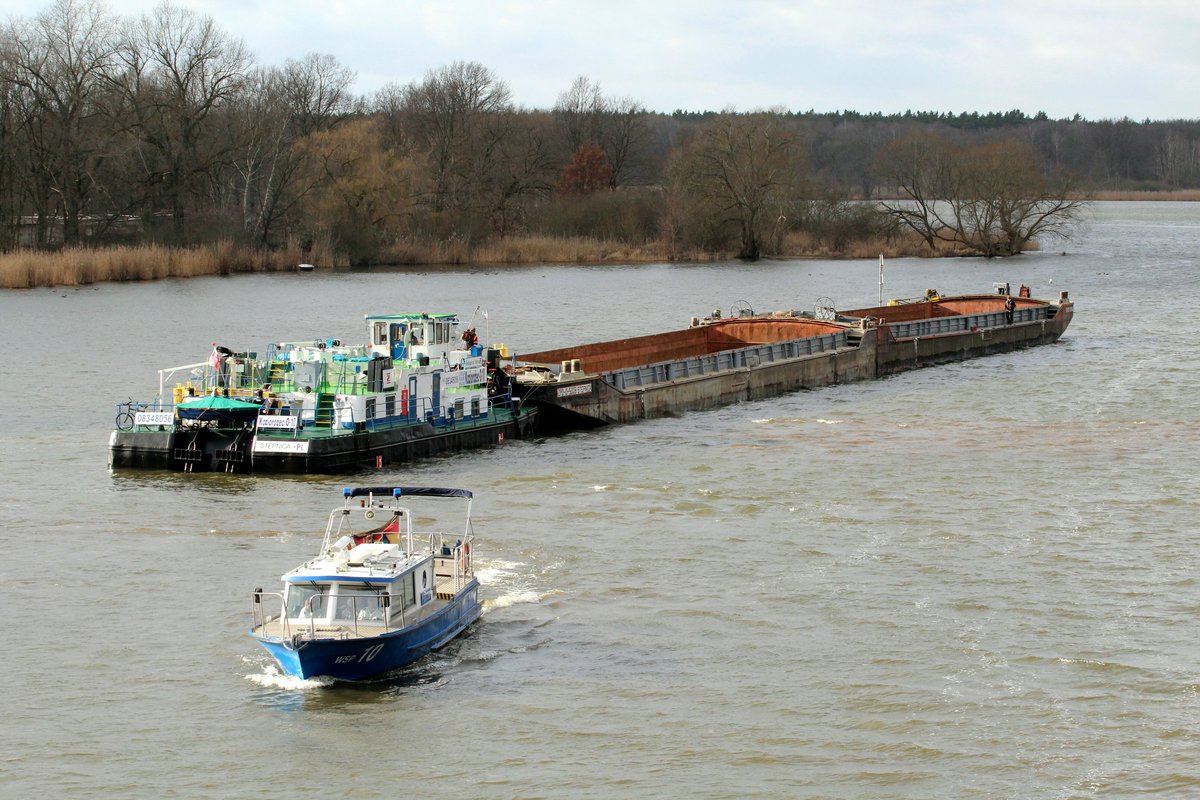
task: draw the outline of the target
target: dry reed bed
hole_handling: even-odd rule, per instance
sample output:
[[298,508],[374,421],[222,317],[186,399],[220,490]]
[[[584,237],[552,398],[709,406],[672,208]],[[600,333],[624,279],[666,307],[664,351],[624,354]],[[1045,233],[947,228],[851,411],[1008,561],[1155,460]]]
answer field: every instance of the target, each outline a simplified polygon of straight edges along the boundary
[[[104,249],[67,249],[53,253],[21,251],[0,255],[0,288],[22,288],[83,285],[108,281],[137,281],[176,277],[189,277],[292,270],[302,260],[299,247],[291,246],[275,251],[256,250],[220,243],[205,247],[182,249],[150,245]],[[397,243],[382,253],[379,262],[392,265],[619,264],[666,262],[707,262],[731,259],[734,254],[668,247],[663,241],[636,245],[620,241],[570,237],[524,236],[507,238],[472,247],[463,242]],[[890,257],[930,254],[919,242],[875,241],[854,243],[839,250],[827,247],[802,234],[794,234],[785,239],[782,257],[873,258],[882,253]],[[322,267],[347,267],[344,259],[313,251],[305,258]]]
[[[74,286],[109,281],[136,281],[175,277],[190,277],[293,270],[301,259],[301,250],[295,245],[272,251],[237,246],[229,242],[193,248],[170,248],[157,245],[123,246],[104,249],[69,248],[54,252],[16,251],[0,255],[0,288],[28,288],[48,286]],[[325,263],[336,263],[330,258]]]
[[1098,191],[1091,194],[1088,199],[1110,201],[1200,201],[1200,190],[1173,190],[1169,191],[1155,190],[1140,191],[1136,190],[1128,190],[1124,191]]
[[[237,246],[227,241],[212,245],[185,249],[148,245],[102,249],[66,249],[56,252],[17,251],[0,255],[0,288],[22,288],[83,285],[107,281],[132,281],[292,270],[304,260],[325,268],[344,268],[349,266],[344,257],[335,256],[326,244],[304,254],[296,244],[272,251]],[[486,242],[473,247],[464,242],[400,242],[388,248],[379,256],[378,263],[392,265],[599,264],[605,263],[706,262],[732,259],[733,253],[673,248],[663,241],[653,241],[638,245],[620,241],[574,237],[522,236]],[[914,234],[856,241],[835,247],[803,233],[786,235],[779,258],[823,258],[856,259],[915,256],[920,257],[957,255],[948,248],[934,253]]]

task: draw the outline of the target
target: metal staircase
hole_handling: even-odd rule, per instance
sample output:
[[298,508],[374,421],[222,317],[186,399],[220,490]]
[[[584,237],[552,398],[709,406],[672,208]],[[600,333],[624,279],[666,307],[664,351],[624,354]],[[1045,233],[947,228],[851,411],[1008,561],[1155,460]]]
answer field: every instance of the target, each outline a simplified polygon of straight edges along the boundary
[[334,420],[334,409],[333,407],[335,395],[330,393],[318,393],[317,404],[315,411],[314,424],[317,427],[331,428]]

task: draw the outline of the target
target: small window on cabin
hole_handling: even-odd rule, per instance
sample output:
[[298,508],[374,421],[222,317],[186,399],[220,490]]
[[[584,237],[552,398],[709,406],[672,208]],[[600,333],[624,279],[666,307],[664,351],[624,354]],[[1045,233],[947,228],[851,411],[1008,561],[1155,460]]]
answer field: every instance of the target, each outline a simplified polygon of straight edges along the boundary
[[383,621],[384,611],[381,600],[381,590],[376,588],[349,586],[344,584],[339,587],[336,609],[335,619],[351,621]]
[[299,584],[289,584],[287,590],[287,597],[286,601],[288,618],[297,619],[321,619],[326,616],[329,596],[327,592],[327,587]]
[[374,337],[374,344],[379,345],[386,345],[388,341],[387,338],[387,322],[376,322],[374,325],[375,336]]

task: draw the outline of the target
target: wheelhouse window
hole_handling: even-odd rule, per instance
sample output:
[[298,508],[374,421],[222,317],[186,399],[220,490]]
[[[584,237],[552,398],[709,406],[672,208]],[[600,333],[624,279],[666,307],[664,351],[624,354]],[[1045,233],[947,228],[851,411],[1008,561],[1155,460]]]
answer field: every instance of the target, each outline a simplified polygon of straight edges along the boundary
[[447,322],[438,321],[433,324],[434,330],[434,343],[441,344],[446,343],[450,341],[451,323]]
[[286,608],[288,618],[297,619],[322,619],[327,615],[329,595],[329,586],[305,584],[289,584],[287,588]]
[[408,607],[416,603],[417,593],[415,587],[415,572],[411,572],[402,578],[403,600],[403,606]]
[[335,620],[356,621],[383,621],[385,610],[382,603],[383,590],[379,588],[362,586],[352,586],[344,584],[339,587],[336,605]]

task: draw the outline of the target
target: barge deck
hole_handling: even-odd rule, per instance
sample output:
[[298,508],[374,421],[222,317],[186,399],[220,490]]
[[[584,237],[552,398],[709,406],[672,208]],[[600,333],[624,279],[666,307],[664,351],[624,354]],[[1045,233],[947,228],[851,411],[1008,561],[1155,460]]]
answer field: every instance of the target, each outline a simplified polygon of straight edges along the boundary
[[932,291],[922,300],[854,310],[817,309],[819,317],[791,311],[781,315],[696,319],[688,329],[518,355],[514,392],[539,408],[539,430],[545,432],[623,423],[775,396],[794,391],[887,376],[902,371],[1055,342],[1064,333],[1073,316],[1073,306],[1064,291],[1057,302],[1001,294],[968,295],[942,298]]

